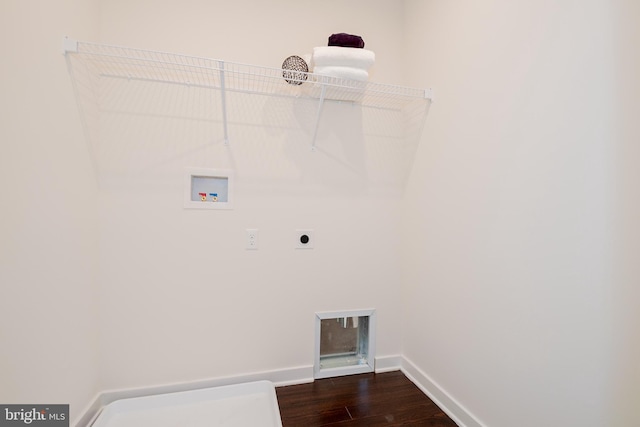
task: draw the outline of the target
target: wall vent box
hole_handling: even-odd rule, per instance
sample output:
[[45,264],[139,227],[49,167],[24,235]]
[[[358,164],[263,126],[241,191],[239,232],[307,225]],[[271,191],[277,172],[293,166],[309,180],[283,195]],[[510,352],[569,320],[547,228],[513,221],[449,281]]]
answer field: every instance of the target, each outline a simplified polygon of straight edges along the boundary
[[314,378],[318,379],[332,377],[370,372],[374,372],[375,346],[375,310],[357,310],[353,311],[347,311],[316,313],[316,338],[314,368]]
[[186,172],[184,196],[184,207],[192,209],[232,209],[233,185],[233,173],[229,170],[194,168],[189,168]]

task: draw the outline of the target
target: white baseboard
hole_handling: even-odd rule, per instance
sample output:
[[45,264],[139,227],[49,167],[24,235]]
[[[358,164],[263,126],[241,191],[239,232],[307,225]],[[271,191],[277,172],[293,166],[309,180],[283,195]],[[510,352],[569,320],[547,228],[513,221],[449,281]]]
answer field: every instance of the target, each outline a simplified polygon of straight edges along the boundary
[[449,394],[439,385],[407,358],[402,356],[401,371],[417,386],[460,427],[486,427],[476,417],[461,404]]
[[[222,377],[196,381],[127,389],[110,390],[99,393],[86,407],[73,427],[87,427],[92,424],[102,408],[111,402],[121,399],[206,388],[264,380],[272,381],[277,386],[282,386],[314,382],[314,373],[313,366],[302,366],[292,368],[245,374],[236,376]],[[400,370],[460,427],[486,427],[480,421],[410,360],[400,354],[375,358],[375,372],[380,373]]]
[[90,426],[94,422],[102,407],[100,398],[101,394],[99,392],[89,404],[84,408],[79,417],[72,425],[76,427],[81,427]]
[[389,356],[377,357],[375,359],[375,373],[381,373],[388,372],[400,370],[402,366],[402,355],[393,355]]
[[292,368],[268,371],[225,377],[214,378],[203,380],[146,387],[114,390],[110,390],[99,393],[91,403],[87,406],[73,427],[87,427],[92,424],[102,408],[112,402],[122,399],[192,390],[265,380],[271,381],[276,386],[281,386],[313,382],[313,365]]

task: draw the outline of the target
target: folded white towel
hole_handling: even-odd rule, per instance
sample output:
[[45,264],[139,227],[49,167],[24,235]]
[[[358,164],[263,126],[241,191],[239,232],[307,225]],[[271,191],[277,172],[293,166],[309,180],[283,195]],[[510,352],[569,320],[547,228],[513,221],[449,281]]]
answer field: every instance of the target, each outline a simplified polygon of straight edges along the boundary
[[348,79],[362,81],[367,81],[369,76],[367,71],[363,69],[350,67],[336,66],[317,66],[313,69],[313,73],[332,77]]
[[353,48],[337,46],[322,46],[313,48],[313,53],[312,62],[314,66],[338,66],[358,68],[367,70],[375,63],[375,53],[369,50],[357,48]]

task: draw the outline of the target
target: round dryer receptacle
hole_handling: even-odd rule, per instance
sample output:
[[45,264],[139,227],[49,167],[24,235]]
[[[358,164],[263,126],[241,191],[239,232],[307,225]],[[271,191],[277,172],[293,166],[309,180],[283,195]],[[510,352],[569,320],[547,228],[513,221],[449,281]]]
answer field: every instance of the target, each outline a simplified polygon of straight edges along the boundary
[[295,248],[300,249],[313,249],[315,245],[314,230],[312,229],[295,229]]

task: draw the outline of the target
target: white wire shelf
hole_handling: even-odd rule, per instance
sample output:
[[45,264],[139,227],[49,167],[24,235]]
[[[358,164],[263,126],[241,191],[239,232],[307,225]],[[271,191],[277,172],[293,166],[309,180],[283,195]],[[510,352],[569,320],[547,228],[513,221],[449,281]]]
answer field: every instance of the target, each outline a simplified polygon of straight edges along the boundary
[[314,148],[319,120],[325,100],[360,104],[364,107],[398,111],[409,109],[424,109],[432,99],[432,89],[422,89],[337,78],[306,72],[291,72],[284,76],[282,69],[228,62],[222,60],[88,42],[83,42],[65,38],[63,44],[64,54],[82,62],[95,77],[106,78],[136,80],[220,90],[224,128],[224,141],[228,142],[228,136],[225,99],[225,92],[239,92],[260,95],[298,98],[304,97],[318,100],[318,107],[312,143]]

